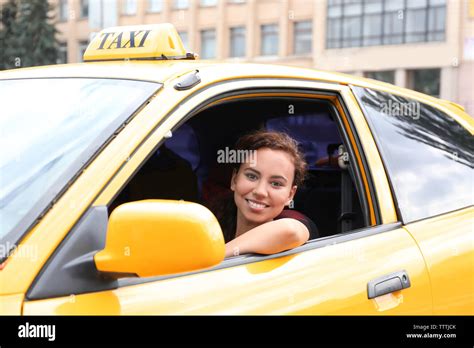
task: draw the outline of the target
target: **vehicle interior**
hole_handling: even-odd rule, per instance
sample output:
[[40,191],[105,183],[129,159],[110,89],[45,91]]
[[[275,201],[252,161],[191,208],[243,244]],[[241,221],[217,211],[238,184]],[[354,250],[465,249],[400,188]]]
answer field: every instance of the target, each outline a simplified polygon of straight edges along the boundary
[[199,112],[172,132],[172,137],[165,140],[140,168],[109,207],[109,215],[116,206],[127,202],[148,199],[161,199],[184,200],[198,203],[207,207],[218,217],[217,209],[223,200],[231,194],[230,181],[234,165],[230,163],[218,163],[217,154],[219,150],[232,149],[237,139],[251,130],[262,129],[285,132],[298,141],[308,163],[308,173],[303,186],[298,188],[294,201],[293,208],[311,218],[318,227],[319,237],[324,237],[366,226],[352,171],[350,165],[345,170],[338,159],[338,151],[343,143],[330,102],[323,100],[304,98],[266,96],[234,99],[215,103]]

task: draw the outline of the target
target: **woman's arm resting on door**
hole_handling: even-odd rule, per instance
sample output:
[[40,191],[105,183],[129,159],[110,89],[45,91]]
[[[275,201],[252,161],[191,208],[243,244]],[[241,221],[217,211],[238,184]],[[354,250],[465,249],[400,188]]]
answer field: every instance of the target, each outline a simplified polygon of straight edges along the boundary
[[249,253],[272,254],[295,248],[305,243],[309,238],[309,230],[303,223],[297,220],[289,218],[284,218],[277,220],[268,222],[261,225],[250,230],[236,238],[226,244],[226,257]]

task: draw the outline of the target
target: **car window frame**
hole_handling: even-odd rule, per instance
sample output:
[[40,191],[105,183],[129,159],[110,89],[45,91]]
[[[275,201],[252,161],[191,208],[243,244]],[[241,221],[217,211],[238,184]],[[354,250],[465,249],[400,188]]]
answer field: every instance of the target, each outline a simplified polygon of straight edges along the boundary
[[[271,255],[246,254],[224,259],[222,263],[217,266],[223,268],[231,267],[246,263],[255,262],[297,253],[306,250],[320,248],[322,243],[313,243],[322,240],[329,240],[333,244],[338,241],[337,237],[345,235],[344,242],[350,236],[349,240],[364,237],[368,229],[373,229],[368,235],[379,233],[398,228],[399,222],[383,224],[371,173],[369,166],[365,157],[363,148],[353,121],[350,116],[349,108],[341,90],[351,93],[349,87],[331,83],[320,83],[303,79],[291,78],[265,78],[253,79],[244,78],[212,84],[187,96],[179,105],[171,109],[168,113],[154,129],[153,134],[166,122],[171,120],[179,108],[183,114],[181,117],[175,115],[176,119],[169,127],[169,131],[173,132],[190,119],[207,107],[213,105],[221,99],[235,95],[242,96],[260,90],[271,91],[280,93],[303,92],[307,94],[324,95],[335,97],[338,105],[334,105],[334,110],[338,115],[342,111],[346,117],[347,125],[353,133],[355,143],[361,157],[368,183],[371,198],[375,212],[375,224],[359,230],[353,230],[346,233],[341,233],[309,241],[302,246],[283,252]],[[104,195],[104,197],[98,197],[97,202],[109,206],[133,177],[141,168],[151,156],[164,142],[167,138],[162,138],[142,159],[140,164],[120,187],[114,195]],[[231,87],[224,93],[217,93],[212,97],[199,102],[190,100],[204,91],[225,84],[230,84],[237,81],[249,83],[248,87],[235,89]],[[276,87],[271,85],[263,87],[254,85],[256,80],[266,81],[301,81],[319,84],[319,88],[295,87]],[[351,144],[343,120],[339,117],[335,118],[345,143]],[[119,279],[119,287],[138,284],[142,281],[132,278]],[[177,276],[183,276],[190,273],[184,273],[176,275],[153,277],[151,281]],[[186,113],[184,107],[187,102],[195,105]],[[200,270],[192,273],[194,274],[208,270]],[[352,152],[352,145],[347,150]],[[103,199],[108,196],[107,202]],[[351,157],[355,158],[353,151]],[[338,106],[342,110],[337,110]]]
[[[380,209],[378,207],[379,202],[376,199],[375,189],[367,160],[364,154],[363,148],[353,121],[349,116],[350,112],[348,107],[345,103],[345,98],[338,92],[334,90],[342,89],[347,87],[331,83],[320,83],[322,85],[318,88],[288,87],[279,86],[275,88],[272,85],[263,87],[267,91],[293,93],[297,92],[309,95],[324,95],[335,98],[337,104],[333,111],[337,115],[342,113],[348,124],[344,125],[340,117],[336,117],[342,139],[348,144],[354,143],[360,157],[363,170],[368,182],[367,185],[374,211],[374,215],[371,222],[376,225],[381,223]],[[177,129],[195,115],[222,98],[224,94],[227,97],[231,95],[243,95],[248,94],[253,91],[261,89],[259,86],[249,86],[234,90],[231,87],[226,93],[217,94],[197,104],[177,120],[173,120],[173,115],[178,111],[184,112],[185,106],[188,101],[204,91],[214,87],[238,81],[245,81],[255,85],[255,79],[242,78],[230,81],[218,82],[203,89],[189,95],[178,105],[171,109],[168,113],[155,127],[151,132],[154,134],[166,123],[171,123],[166,132],[172,131]],[[162,137],[150,150],[147,154],[139,159],[140,164],[133,169],[133,173],[128,177],[126,181],[117,185],[113,185],[113,187],[121,186],[115,193],[107,192],[107,188],[104,190],[94,203],[94,205],[110,205],[120,192],[152,155],[162,144],[166,139]],[[260,81],[267,81],[286,80],[319,83],[303,79],[275,78],[261,78]],[[151,135],[144,140],[130,156],[130,158],[134,157],[145,141],[152,137]],[[349,127],[352,132],[353,139],[350,139],[344,127]],[[350,152],[351,158],[356,158],[351,145],[346,150]],[[117,175],[109,180],[114,181]],[[108,184],[105,186],[112,186]]]

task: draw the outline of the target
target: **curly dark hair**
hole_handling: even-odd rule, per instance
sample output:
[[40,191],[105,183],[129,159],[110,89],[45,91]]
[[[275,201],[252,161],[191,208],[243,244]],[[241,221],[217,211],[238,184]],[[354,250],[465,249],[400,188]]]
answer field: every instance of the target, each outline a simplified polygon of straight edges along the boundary
[[[302,184],[305,178],[307,167],[307,163],[303,154],[298,147],[298,142],[285,133],[281,132],[261,130],[257,130],[247,134],[238,139],[234,147],[235,150],[257,150],[263,148],[268,148],[274,150],[280,150],[286,152],[291,156],[295,168],[293,184],[298,186]],[[234,239],[236,230],[237,208],[235,204],[232,191],[224,199],[220,204],[220,208],[217,214],[224,236],[226,242]],[[237,163],[234,169],[236,172],[240,167],[241,163]]]

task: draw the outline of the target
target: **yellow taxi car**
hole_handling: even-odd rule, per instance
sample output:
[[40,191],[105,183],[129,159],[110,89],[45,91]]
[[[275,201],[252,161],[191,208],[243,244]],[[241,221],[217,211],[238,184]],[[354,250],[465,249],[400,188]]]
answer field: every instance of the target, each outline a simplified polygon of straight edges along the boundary
[[[107,28],[91,42],[81,63],[0,72],[2,150],[0,200],[0,314],[22,315],[129,314],[245,314],[432,315],[474,314],[473,120],[459,105],[384,83],[336,73],[281,66],[200,61],[196,55],[185,51],[176,30],[169,24]],[[219,223],[209,207],[229,186],[228,164],[217,160],[217,152],[229,150],[240,135],[259,128],[286,132],[299,141],[309,164],[309,176],[295,198],[293,207],[316,222],[321,236],[297,248],[273,255],[246,254],[224,258],[224,241]]]

